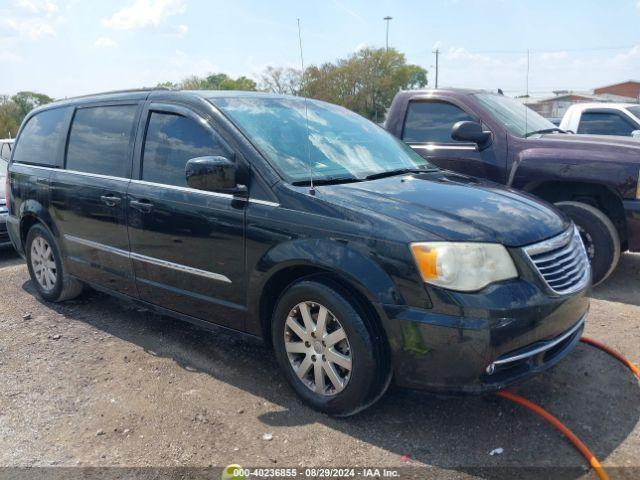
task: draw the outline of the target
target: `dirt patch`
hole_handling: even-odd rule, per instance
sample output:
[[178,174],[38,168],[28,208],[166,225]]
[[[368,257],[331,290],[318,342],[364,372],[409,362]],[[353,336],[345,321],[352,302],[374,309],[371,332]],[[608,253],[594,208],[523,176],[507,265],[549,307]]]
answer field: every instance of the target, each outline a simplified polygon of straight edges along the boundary
[[[269,467],[332,466],[425,466],[424,475],[445,478],[500,475],[494,467],[573,467],[570,477],[584,476],[584,460],[557,432],[530,413],[493,396],[445,399],[422,393],[392,388],[378,404],[354,418],[339,420],[317,413],[303,405],[286,385],[268,349],[227,334],[213,333],[128,305],[103,294],[89,293],[77,300],[58,305],[45,304],[34,297],[25,265],[12,252],[0,252],[0,381],[0,466],[167,466],[224,466],[232,463]],[[518,387],[517,391],[553,412],[582,438],[607,467],[639,467],[640,433],[640,387],[630,374],[609,356],[582,344],[569,357],[552,370]],[[640,255],[624,255],[619,269],[605,285],[595,290],[586,332],[640,363]],[[501,454],[489,453],[501,448]]]

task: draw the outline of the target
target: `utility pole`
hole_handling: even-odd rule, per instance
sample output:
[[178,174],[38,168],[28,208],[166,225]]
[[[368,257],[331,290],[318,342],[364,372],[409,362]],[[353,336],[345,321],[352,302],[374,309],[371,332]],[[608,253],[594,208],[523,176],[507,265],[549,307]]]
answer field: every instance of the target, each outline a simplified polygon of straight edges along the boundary
[[437,90],[438,86],[439,60],[439,56],[440,52],[438,47],[433,52],[435,55],[435,87]]
[[382,19],[386,22],[386,51],[388,51],[389,45],[389,25],[392,18],[391,16],[386,16]]

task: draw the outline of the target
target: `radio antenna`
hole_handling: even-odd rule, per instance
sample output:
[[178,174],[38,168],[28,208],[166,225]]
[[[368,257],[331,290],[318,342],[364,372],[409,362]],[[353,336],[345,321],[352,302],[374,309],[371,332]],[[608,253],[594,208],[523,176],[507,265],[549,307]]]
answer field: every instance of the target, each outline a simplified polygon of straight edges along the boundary
[[300,93],[302,93],[304,101],[307,136],[307,156],[310,179],[310,188],[309,192],[311,195],[315,195],[315,191],[313,181],[313,170],[311,158],[311,148],[310,135],[308,111],[307,100],[306,94],[303,90],[304,82],[304,75],[305,73],[304,64],[300,20],[298,17],[297,21],[298,31],[301,68]]

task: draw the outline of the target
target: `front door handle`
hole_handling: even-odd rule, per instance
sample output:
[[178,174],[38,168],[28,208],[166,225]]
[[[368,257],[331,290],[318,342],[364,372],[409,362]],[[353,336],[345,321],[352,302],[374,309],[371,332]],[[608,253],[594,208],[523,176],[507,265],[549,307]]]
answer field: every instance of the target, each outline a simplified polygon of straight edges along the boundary
[[145,199],[140,199],[142,200],[131,200],[130,199],[129,204],[131,207],[144,213],[148,213],[151,212],[154,206],[153,205],[150,201]]
[[110,194],[111,195],[102,195],[100,198],[103,203],[110,207],[113,207],[120,204],[122,200],[121,198]]

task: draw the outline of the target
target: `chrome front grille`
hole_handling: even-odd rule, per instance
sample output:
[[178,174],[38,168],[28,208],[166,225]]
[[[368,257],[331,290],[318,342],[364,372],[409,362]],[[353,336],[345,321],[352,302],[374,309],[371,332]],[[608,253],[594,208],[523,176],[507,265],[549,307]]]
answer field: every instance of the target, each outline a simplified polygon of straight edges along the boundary
[[573,227],[560,235],[539,243],[524,247],[524,251],[548,287],[556,294],[567,294],[579,290],[586,284],[590,277],[590,265],[584,246],[577,229]]

